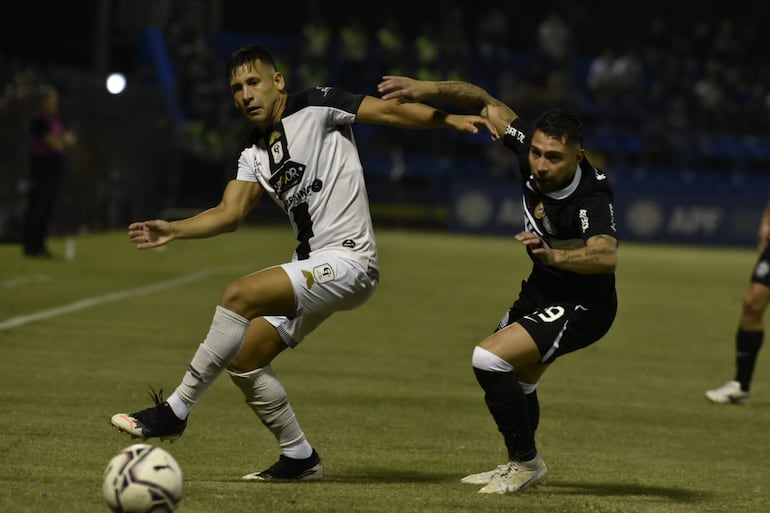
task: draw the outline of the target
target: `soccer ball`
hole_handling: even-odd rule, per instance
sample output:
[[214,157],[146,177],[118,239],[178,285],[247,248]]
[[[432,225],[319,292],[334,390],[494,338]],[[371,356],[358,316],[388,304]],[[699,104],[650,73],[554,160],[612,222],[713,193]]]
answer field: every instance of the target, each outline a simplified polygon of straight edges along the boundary
[[116,513],[170,513],[177,509],[183,496],[184,477],[180,466],[171,454],[162,448],[148,444],[140,443],[126,447],[111,459],[103,474],[103,496],[110,509]]

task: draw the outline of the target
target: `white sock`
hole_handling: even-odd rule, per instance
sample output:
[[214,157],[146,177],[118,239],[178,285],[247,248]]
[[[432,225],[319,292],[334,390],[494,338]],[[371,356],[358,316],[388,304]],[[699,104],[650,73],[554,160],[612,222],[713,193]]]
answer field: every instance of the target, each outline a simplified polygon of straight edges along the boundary
[[168,402],[175,414],[181,419],[187,418],[192,407],[237,354],[241,348],[249,326],[249,320],[221,306],[217,306],[210,329],[205,339],[199,346],[180,384],[172,395],[168,398]]
[[285,447],[282,447],[282,452],[285,456],[296,459],[304,459],[310,457],[312,453],[312,447],[306,439],[303,440],[293,445]]
[[271,431],[285,455],[294,458],[305,458],[311,456],[312,448],[307,441],[288,400],[286,390],[270,365],[244,373],[238,373],[228,370],[231,380],[242,390],[246,402],[257,415],[264,426]]

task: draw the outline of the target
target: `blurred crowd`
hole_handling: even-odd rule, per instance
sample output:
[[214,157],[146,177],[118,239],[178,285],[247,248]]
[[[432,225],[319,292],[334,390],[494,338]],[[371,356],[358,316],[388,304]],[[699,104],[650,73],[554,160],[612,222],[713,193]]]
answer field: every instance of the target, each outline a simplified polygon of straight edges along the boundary
[[[770,68],[765,50],[770,40],[760,26],[701,11],[684,18],[648,15],[635,20],[634,35],[616,27],[615,38],[595,33],[613,23],[611,12],[605,21],[599,15],[592,25],[585,25],[570,2],[555,2],[532,20],[515,16],[512,9],[497,3],[481,4],[470,13],[466,2],[438,1],[432,17],[410,25],[407,17],[390,14],[366,17],[353,11],[346,17],[330,16],[321,2],[309,2],[302,29],[273,49],[281,56],[290,87],[296,90],[319,84],[337,85],[353,91],[376,94],[375,86],[383,74],[405,74],[419,78],[439,80],[463,79],[476,82],[514,107],[523,116],[531,118],[556,104],[575,109],[585,121],[596,151],[623,166],[721,167],[727,159],[743,169],[766,169],[769,157],[755,143],[742,147],[742,136],[770,136]],[[186,113],[199,122],[198,132],[227,130],[234,121],[222,73],[223,54],[212,40],[204,9],[186,9],[183,16],[170,20],[165,31],[178,69]],[[712,148],[701,149],[700,134],[717,134]]]
[[[331,10],[330,4],[312,0],[302,3],[302,23],[292,29],[274,30],[266,20],[255,24],[257,32],[227,29],[228,9],[238,9],[237,3],[212,0],[167,0],[152,3],[157,18],[151,21],[161,34],[170,67],[166,70],[137,50],[133,85],[136,92],[136,76],[147,83],[133,99],[94,98],[101,81],[89,72],[25,63],[0,53],[0,145],[6,180],[0,182],[0,198],[7,199],[23,186],[23,145],[18,144],[30,111],[30,92],[44,83],[59,81],[64,115],[70,115],[74,126],[93,134],[80,134],[79,165],[89,167],[88,176],[111,176],[97,190],[119,190],[115,182],[126,182],[125,164],[110,164],[108,174],[98,168],[118,154],[99,125],[110,111],[110,122],[131,126],[133,140],[145,131],[141,155],[122,150],[130,161],[160,155],[168,161],[139,167],[163,170],[162,195],[152,205],[179,205],[197,193],[195,176],[215,177],[197,180],[198,189],[218,191],[229,175],[233,151],[246,127],[232,105],[223,68],[227,55],[243,42],[263,43],[277,55],[291,90],[324,84],[375,95],[377,82],[384,74],[404,74],[419,78],[441,80],[461,79],[475,82],[510,104],[521,115],[531,119],[547,108],[561,105],[576,110],[586,124],[586,146],[599,163],[618,173],[635,167],[763,173],[770,168],[770,68],[766,52],[770,38],[761,25],[762,18],[717,16],[706,8],[677,17],[666,14],[625,15],[634,22],[633,31],[617,22],[618,10],[588,12],[572,1],[548,2],[530,12],[495,2],[441,1],[416,5],[407,16],[399,8],[366,15],[357,9]],[[374,174],[381,170],[393,180],[407,180],[412,174],[455,171],[491,179],[512,177],[510,156],[482,140],[437,132],[413,137],[408,132],[362,127],[357,133],[367,165]],[[168,103],[169,94],[158,93],[157,76],[162,73],[173,75],[175,112]]]

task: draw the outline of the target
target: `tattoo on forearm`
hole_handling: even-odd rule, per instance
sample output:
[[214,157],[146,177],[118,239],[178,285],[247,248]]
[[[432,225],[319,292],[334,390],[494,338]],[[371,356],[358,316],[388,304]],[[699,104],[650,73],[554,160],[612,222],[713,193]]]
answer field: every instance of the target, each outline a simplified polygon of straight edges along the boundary
[[485,105],[488,100],[488,94],[482,89],[470,83],[455,81],[445,81],[437,83],[437,86],[440,96],[453,101],[481,109]]

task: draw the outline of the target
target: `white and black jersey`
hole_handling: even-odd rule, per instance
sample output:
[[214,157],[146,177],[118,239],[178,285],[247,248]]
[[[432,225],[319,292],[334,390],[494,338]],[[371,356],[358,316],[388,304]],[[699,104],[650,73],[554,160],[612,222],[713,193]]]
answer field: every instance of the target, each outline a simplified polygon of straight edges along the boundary
[[[583,159],[571,183],[561,190],[548,193],[539,192],[531,175],[528,156],[531,142],[531,129],[522,119],[516,119],[506,132],[503,141],[506,146],[517,153],[522,176],[523,204],[525,224],[524,229],[539,235],[551,248],[566,249],[583,247],[587,238],[604,233],[617,239],[612,190],[605,174],[591,164],[587,158]],[[604,302],[615,299],[615,274],[580,274],[545,265],[530,253],[530,257],[534,264],[532,272],[527,281],[548,299],[572,299],[588,303]]]
[[303,92],[289,95],[281,120],[266,134],[257,129],[253,131],[239,157],[236,179],[260,183],[264,189],[288,216],[298,241],[294,257],[301,260],[318,251],[338,251],[370,268],[378,269],[376,244],[361,163],[351,126],[364,96],[331,87],[317,87]]

